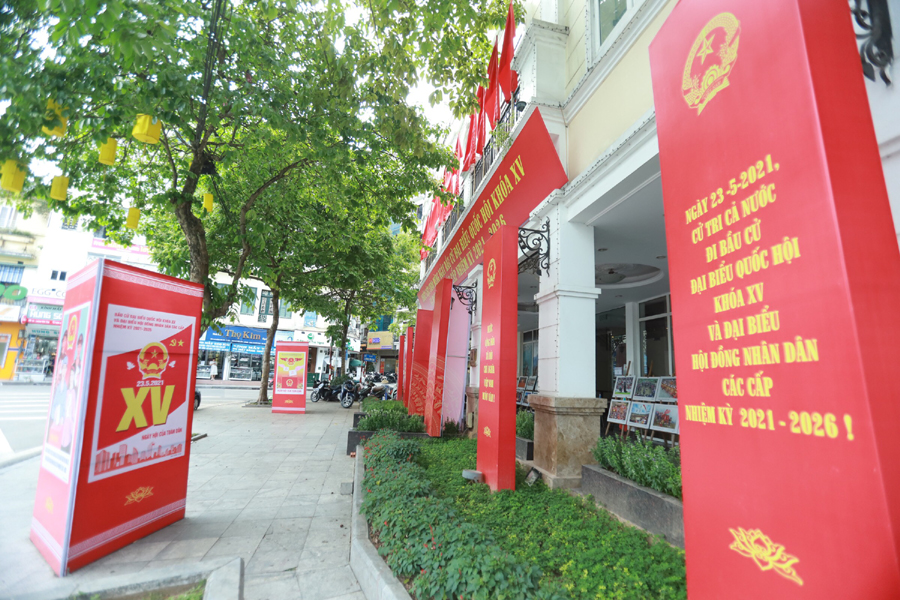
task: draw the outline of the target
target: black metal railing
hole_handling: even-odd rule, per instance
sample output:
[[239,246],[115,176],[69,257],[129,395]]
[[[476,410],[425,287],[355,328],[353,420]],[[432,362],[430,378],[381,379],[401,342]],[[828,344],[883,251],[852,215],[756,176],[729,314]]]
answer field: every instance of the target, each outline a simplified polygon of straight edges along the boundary
[[511,101],[503,106],[501,110],[501,115],[491,139],[485,146],[482,153],[482,158],[474,165],[472,173],[473,189],[476,190],[500,154],[496,142],[497,135],[499,131],[504,138],[508,137],[524,110],[524,104],[521,110],[517,107],[521,87],[511,97]]

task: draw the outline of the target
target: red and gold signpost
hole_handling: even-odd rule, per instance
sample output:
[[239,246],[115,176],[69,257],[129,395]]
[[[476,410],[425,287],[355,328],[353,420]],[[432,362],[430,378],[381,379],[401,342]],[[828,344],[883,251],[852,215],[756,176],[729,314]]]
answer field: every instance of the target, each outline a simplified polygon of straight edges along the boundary
[[443,395],[449,320],[453,290],[451,279],[444,279],[438,284],[435,297],[430,344],[428,376],[426,387],[425,412],[424,416],[426,431],[431,437],[440,437],[442,429],[442,403]]
[[184,517],[203,286],[101,259],[69,278],[37,490],[30,538],[58,576],[68,573]]
[[405,366],[402,381],[402,386],[404,389],[403,401],[405,406],[409,407],[411,374],[412,372],[413,350],[415,341],[415,326],[408,326],[406,337],[407,342],[404,360]]
[[848,6],[843,0],[681,0],[650,47],[660,151],[679,385],[688,592],[691,598],[900,598],[900,439],[896,427],[896,346],[900,331],[900,259]]
[[413,350],[413,360],[410,375],[408,410],[410,415],[419,415],[424,416],[429,367],[433,311],[420,309],[417,311],[415,343]]
[[481,370],[480,377],[477,462],[477,470],[483,473],[485,482],[492,490],[515,489],[516,383],[517,364],[518,228],[510,226],[501,226],[485,245],[484,291],[482,299]]
[[305,413],[306,405],[307,369],[309,349],[308,342],[280,341],[276,345],[275,362],[275,370],[272,409],[272,413]]
[[398,350],[397,373],[397,400],[405,403],[405,399],[403,382],[405,370],[404,368],[405,352],[405,347],[407,338],[406,334],[401,334]]

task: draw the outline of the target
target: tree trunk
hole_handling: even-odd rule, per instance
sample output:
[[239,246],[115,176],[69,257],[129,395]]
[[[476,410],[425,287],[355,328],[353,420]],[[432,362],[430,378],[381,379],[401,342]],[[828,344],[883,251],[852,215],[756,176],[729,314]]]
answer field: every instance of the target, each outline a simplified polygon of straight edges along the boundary
[[[202,221],[192,211],[192,202],[185,200],[191,198],[196,190],[197,184],[197,178],[189,175],[182,192],[182,199],[176,202],[174,209],[175,214],[186,240],[190,257],[190,281],[206,285],[209,274],[209,258],[204,227]],[[204,290],[204,311],[209,307],[211,299],[209,289]]]
[[[349,356],[347,350],[347,340],[350,321],[350,315],[356,291],[350,293],[350,297],[346,300],[345,305],[341,343],[341,352],[342,362],[341,375],[347,373],[349,366]],[[345,356],[347,360],[342,360]]]
[[262,375],[259,395],[257,401],[258,404],[265,404],[268,400],[268,379],[270,368],[270,353],[272,349],[276,332],[278,327],[280,316],[279,312],[280,286],[281,280],[280,275],[276,282],[276,286],[272,290],[272,305],[273,317],[272,324],[268,329],[262,364]]

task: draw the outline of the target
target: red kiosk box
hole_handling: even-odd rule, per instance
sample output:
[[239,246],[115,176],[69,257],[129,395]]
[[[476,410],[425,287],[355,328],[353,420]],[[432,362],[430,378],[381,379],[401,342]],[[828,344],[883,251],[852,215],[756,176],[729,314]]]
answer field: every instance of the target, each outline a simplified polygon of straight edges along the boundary
[[60,577],[182,518],[185,511],[197,352],[204,286],[102,259],[69,277],[67,289],[33,515],[30,539]]
[[275,366],[276,370],[274,380],[272,413],[305,413],[306,405],[306,377],[309,346],[307,342],[279,341],[276,347]]

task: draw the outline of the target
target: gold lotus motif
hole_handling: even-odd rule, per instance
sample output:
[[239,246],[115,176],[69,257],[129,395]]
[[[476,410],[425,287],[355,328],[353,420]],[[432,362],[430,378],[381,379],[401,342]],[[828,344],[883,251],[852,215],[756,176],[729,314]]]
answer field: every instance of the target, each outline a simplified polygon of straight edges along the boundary
[[153,488],[149,486],[143,486],[145,487],[140,487],[126,496],[126,506],[132,503],[139,503],[145,499],[153,495],[152,490]]
[[753,559],[759,568],[763,571],[773,570],[778,574],[802,586],[804,582],[797,574],[793,566],[800,559],[787,553],[783,545],[775,543],[759,529],[749,530],[739,529],[729,529],[735,540],[729,547],[743,556]]
[[489,428],[487,427],[485,427],[483,431],[485,436],[487,437],[491,437],[491,432]]

